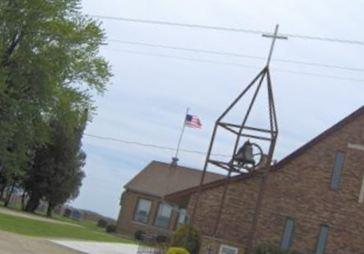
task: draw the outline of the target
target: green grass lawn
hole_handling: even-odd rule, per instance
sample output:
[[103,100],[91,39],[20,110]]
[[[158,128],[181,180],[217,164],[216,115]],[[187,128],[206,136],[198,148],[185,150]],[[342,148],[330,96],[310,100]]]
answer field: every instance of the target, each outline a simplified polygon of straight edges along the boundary
[[84,220],[79,220],[81,221],[71,219],[57,214],[52,215],[52,219],[58,220],[58,221],[70,223],[78,225],[94,231],[103,232],[105,232],[105,228],[102,228],[98,227],[96,222]]
[[82,223],[75,223],[77,226],[59,224],[48,222],[39,221],[27,218],[23,218],[15,216],[3,214],[0,214],[0,230],[16,233],[29,236],[52,238],[59,238],[70,239],[85,240],[96,241],[111,242],[134,243],[132,240],[124,239],[120,237],[114,236],[101,231],[101,229],[97,229],[95,225],[87,225],[83,226]]

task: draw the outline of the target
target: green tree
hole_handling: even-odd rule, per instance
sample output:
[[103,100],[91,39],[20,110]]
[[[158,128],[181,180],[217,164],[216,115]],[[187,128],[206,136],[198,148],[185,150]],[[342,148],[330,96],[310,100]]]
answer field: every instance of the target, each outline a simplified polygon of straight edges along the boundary
[[99,23],[80,13],[80,0],[0,0],[0,141],[0,163],[2,170],[2,181],[10,184],[24,176],[24,172],[34,155],[34,148],[47,143],[51,134],[50,120],[57,109],[60,98],[67,91],[74,91],[74,99],[89,109],[89,115],[94,111],[91,98],[94,93],[104,93],[105,85],[110,78],[109,65],[99,54],[99,48],[105,39]]
[[48,143],[36,148],[34,154],[33,163],[27,172],[24,182],[25,191],[29,194],[29,200],[26,207],[26,211],[33,212],[37,207],[41,199],[48,201],[48,216],[50,216],[54,207],[78,196],[79,191],[84,175],[82,168],[84,166],[86,156],[81,147],[82,145],[81,140],[86,124],[88,117],[88,110],[81,104],[78,105],[74,103],[74,98],[70,98],[68,93],[60,102],[59,109],[50,121],[51,130],[50,139]]

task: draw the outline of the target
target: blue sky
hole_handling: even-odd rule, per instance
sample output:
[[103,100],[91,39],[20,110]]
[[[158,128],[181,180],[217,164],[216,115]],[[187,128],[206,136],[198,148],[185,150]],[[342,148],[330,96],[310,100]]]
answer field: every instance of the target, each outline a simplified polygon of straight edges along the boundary
[[[103,46],[100,53],[110,62],[114,75],[104,96],[95,98],[98,110],[93,122],[87,127],[86,133],[97,135],[175,147],[186,107],[201,118],[203,125],[201,130],[187,129],[181,147],[187,149],[206,151],[214,122],[218,116],[257,73],[264,64],[263,60],[241,58],[119,44],[109,40],[107,45]],[[364,7],[363,1],[315,1],[263,0],[249,1],[227,0],[167,0],[102,0],[83,0],[82,7],[86,14],[134,18],[271,31],[278,22],[282,33],[344,38],[355,40],[364,40],[361,26],[364,22],[362,11]],[[275,156],[279,160],[362,105],[364,100],[364,82],[343,80],[283,72],[281,70],[306,72],[364,80],[364,73],[311,66],[304,66],[273,61],[271,69],[280,131]],[[135,146],[84,136],[84,148],[87,153],[86,175],[80,195],[72,204],[78,207],[93,210],[115,218],[119,210],[119,200],[123,185],[152,160],[170,162],[173,152]],[[108,39],[114,39],[229,52],[266,57],[271,41],[258,35],[131,23],[109,20],[101,20]],[[273,58],[287,59],[363,68],[364,46],[349,44],[331,43],[290,38],[286,41],[278,41]],[[225,62],[253,66],[247,69],[242,66],[198,62],[162,57],[133,54],[124,50],[220,62]],[[203,166],[204,156],[180,153],[180,164],[199,168]],[[254,122],[264,121],[266,115],[258,111],[254,116]],[[222,140],[223,146],[221,152],[226,148],[226,140]]]

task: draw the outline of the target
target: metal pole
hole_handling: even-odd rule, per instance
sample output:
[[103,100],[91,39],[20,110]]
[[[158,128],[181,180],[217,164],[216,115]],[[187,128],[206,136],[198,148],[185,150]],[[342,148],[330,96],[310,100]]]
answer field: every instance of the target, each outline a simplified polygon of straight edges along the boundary
[[251,111],[254,103],[259,92],[265,76],[266,74],[267,67],[266,66],[263,70],[263,71],[256,89],[253,95],[252,101],[250,103],[247,112],[244,117],[244,120],[243,120],[236,139],[233,151],[232,158],[236,154],[239,143],[242,133],[242,132],[247,121]]
[[212,236],[215,237],[216,237],[216,235],[218,228],[222,213],[222,211],[224,204],[228,187],[231,176],[232,171],[230,169],[229,171],[226,180],[224,184],[224,188],[218,212],[217,218],[215,222],[213,231]]
[[176,155],[172,158],[173,162],[177,162],[178,160],[178,156],[180,148],[181,143],[183,136],[184,135],[186,118],[189,112],[189,108],[186,109],[186,115],[185,113],[184,120],[182,126],[180,135],[178,141],[176,150],[175,154]]
[[267,169],[263,173],[257,197],[256,204],[254,212],[253,220],[247,245],[245,250],[247,254],[251,253],[253,249],[257,231],[259,217],[261,212],[263,200],[266,189],[266,185],[268,176],[271,168],[271,164],[275,146],[276,140],[278,133],[278,129],[272,88],[270,76],[269,67],[276,40],[277,39],[287,39],[287,37],[282,36],[278,36],[279,25],[276,25],[275,30],[273,35],[262,35],[265,37],[269,37],[273,38],[272,41],[266,65],[266,71],[268,87],[269,112],[270,124],[271,130],[275,130],[271,132],[272,137],[272,141],[270,145],[268,154],[267,163]]
[[250,83],[239,95],[229,106],[219,117],[217,120],[217,122],[220,122],[224,117],[236,104],[254,84],[258,79],[264,72],[264,68]]
[[[258,85],[255,91],[247,112],[242,123],[235,143],[232,157],[235,155],[243,129],[250,114],[253,105],[258,94],[265,76],[267,68],[264,68],[262,72],[261,73],[261,77],[259,81]],[[216,236],[217,231],[220,220],[224,202],[226,197],[226,194],[229,182],[231,175],[231,170],[229,170],[228,174],[224,187],[223,193],[218,212],[218,217],[215,223],[213,231],[213,236]]]
[[276,138],[274,138],[271,144],[269,150],[268,159],[268,168],[263,172],[262,173],[261,177],[262,177],[257,197],[256,206],[255,206],[253,219],[249,237],[247,245],[245,250],[247,254],[251,254],[251,253],[253,249],[257,231],[259,219],[261,212],[263,200],[265,193],[266,189],[267,179],[271,169],[272,156],[273,156],[276,140]]

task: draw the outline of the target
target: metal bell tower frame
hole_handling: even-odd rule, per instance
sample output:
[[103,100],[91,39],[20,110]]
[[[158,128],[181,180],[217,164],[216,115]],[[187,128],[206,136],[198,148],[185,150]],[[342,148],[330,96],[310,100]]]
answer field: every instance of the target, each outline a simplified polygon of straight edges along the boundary
[[[262,70],[258,74],[218,118],[215,123],[205,162],[200,182],[200,187],[198,191],[197,199],[193,207],[191,218],[191,223],[193,223],[194,216],[199,203],[200,195],[208,167],[212,165],[227,171],[227,175],[223,192],[218,212],[218,217],[213,228],[212,236],[215,236],[217,231],[226,196],[227,188],[233,173],[238,174],[250,174],[254,171],[264,170],[264,168],[268,169],[271,164],[278,134],[278,127],[275,107],[269,66],[272,56],[273,50],[275,45],[276,39],[287,39],[286,37],[278,35],[278,25],[276,25],[274,33],[269,35],[263,33],[263,37],[273,38],[266,64]],[[242,137],[268,143],[268,152],[265,154],[266,158],[263,162],[262,165],[249,171],[242,170],[236,167],[227,161],[223,161],[220,159],[216,159],[212,152],[215,143],[216,133],[220,129],[233,134],[235,138],[235,142],[231,156],[234,157],[238,148]],[[269,128],[259,128],[247,125],[247,121],[250,115],[260,91],[265,84],[268,92],[268,106]],[[248,91],[253,91],[253,95],[243,116],[241,122],[235,123],[225,121],[225,116],[236,106],[238,102],[244,99]],[[257,210],[261,204],[258,205],[259,199],[259,193],[256,208]],[[252,230],[255,231],[256,224]],[[252,232],[253,237],[255,233]]]

